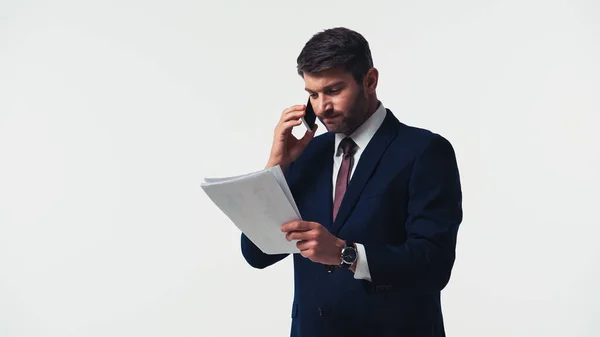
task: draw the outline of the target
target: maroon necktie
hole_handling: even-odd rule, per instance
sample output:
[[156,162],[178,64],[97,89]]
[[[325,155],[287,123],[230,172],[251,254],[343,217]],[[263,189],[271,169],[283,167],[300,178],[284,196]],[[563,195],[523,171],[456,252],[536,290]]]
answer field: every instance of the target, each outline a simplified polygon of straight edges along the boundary
[[353,159],[354,150],[356,146],[355,142],[349,137],[347,137],[341,141],[340,145],[339,145],[343,152],[343,157],[341,165],[337,177],[335,189],[335,193],[333,211],[333,219],[335,220],[347,186],[350,179],[350,174],[352,169]]

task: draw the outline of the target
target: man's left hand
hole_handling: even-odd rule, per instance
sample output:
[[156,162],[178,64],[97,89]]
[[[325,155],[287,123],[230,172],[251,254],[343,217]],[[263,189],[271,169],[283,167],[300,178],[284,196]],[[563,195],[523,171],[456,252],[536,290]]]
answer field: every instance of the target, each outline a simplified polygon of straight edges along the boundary
[[325,227],[318,223],[295,220],[285,224],[281,227],[281,231],[286,233],[286,237],[288,241],[299,240],[296,245],[300,250],[301,255],[315,262],[327,265],[339,265],[341,262],[341,250],[345,246],[345,242],[331,234]]

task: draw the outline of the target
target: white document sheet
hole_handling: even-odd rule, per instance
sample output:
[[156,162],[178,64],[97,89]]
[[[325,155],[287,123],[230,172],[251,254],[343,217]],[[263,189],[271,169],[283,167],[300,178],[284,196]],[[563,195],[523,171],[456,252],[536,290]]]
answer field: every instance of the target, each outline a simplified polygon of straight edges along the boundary
[[201,186],[207,195],[224,214],[256,245],[265,253],[269,254],[292,253],[300,253],[295,243],[298,241],[288,241],[280,228],[284,223],[302,218],[280,167],[276,166],[271,168],[256,172],[239,176],[222,178],[205,178],[205,182]]

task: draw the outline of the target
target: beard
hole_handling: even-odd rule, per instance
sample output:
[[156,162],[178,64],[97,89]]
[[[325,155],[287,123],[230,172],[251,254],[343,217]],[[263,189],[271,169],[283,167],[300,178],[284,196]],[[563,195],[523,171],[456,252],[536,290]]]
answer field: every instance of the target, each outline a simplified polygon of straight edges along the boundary
[[[368,100],[363,94],[363,90],[361,90],[355,98],[351,106],[350,111],[347,112],[332,110],[325,111],[319,118],[326,128],[328,132],[337,133],[349,135],[364,122],[364,117],[366,116],[368,107]],[[332,116],[340,116],[335,124],[327,124],[323,122],[323,119]]]

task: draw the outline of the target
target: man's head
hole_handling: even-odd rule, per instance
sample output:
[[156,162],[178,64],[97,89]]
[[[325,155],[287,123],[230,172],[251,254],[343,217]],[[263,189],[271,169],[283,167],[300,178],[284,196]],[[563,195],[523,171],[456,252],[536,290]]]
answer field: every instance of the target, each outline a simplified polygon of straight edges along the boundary
[[379,74],[373,65],[369,44],[361,34],[345,28],[332,28],[315,34],[305,45],[297,59],[297,66],[298,74],[304,78],[306,91],[310,94],[312,105],[317,116],[330,132],[350,134],[375,111],[377,105],[376,88]]

